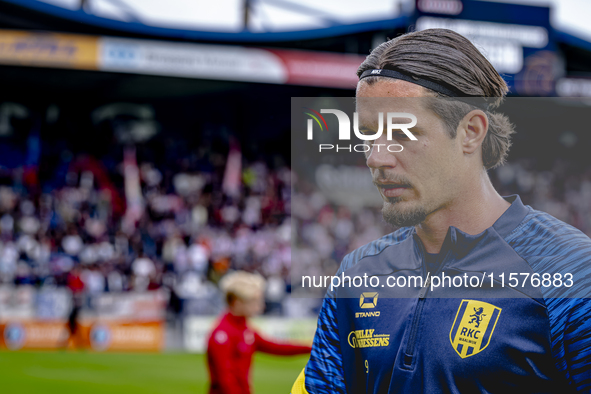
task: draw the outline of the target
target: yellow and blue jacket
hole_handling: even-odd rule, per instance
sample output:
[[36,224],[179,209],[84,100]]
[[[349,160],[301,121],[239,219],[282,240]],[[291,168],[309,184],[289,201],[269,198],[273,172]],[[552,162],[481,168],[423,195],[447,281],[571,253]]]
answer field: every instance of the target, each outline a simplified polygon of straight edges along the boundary
[[450,226],[440,254],[437,268],[429,273],[425,267],[425,251],[413,228],[404,228],[360,248],[345,257],[337,274],[345,282],[328,292],[320,312],[311,357],[292,389],[292,394],[365,393],[497,393],[507,392],[540,393],[591,392],[591,260],[591,240],[581,232],[547,214],[523,205],[518,195],[506,198],[513,204],[492,226],[480,234],[470,235]]

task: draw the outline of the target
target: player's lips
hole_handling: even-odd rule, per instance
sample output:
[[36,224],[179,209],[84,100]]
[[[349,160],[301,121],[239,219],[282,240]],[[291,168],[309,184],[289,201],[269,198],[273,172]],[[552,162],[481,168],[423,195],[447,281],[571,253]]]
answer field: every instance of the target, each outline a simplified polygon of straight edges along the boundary
[[377,182],[375,183],[384,197],[398,197],[402,195],[406,189],[410,188],[410,185],[406,184],[394,183],[387,183]]

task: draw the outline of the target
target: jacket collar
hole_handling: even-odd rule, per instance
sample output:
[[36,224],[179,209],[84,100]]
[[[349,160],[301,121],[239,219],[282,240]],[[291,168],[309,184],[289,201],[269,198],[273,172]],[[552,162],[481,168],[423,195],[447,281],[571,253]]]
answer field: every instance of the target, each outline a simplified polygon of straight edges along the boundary
[[530,210],[525,206],[518,195],[507,196],[502,198],[511,203],[511,205],[499,218],[493,225],[492,227],[502,238],[506,238],[523,220]]
[[[503,197],[507,202],[511,203],[510,207],[499,217],[493,225],[479,234],[474,235],[468,234],[453,226],[449,227],[440,252],[445,254],[451,249],[460,254],[465,254],[489,234],[491,230],[495,232],[502,238],[506,238],[523,220],[530,210],[525,206],[518,195],[512,195],[507,197]],[[424,253],[421,240],[416,233],[416,228],[412,232],[415,243],[415,256],[420,262]]]

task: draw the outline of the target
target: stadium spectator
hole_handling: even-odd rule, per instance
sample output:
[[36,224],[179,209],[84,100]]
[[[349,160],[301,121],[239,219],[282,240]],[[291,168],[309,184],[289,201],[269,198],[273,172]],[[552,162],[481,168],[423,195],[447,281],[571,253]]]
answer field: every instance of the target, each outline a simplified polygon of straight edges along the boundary
[[211,334],[208,342],[207,359],[210,377],[210,394],[247,394],[251,392],[249,374],[253,353],[257,351],[278,355],[293,355],[310,353],[311,347],[272,342],[263,338],[249,326],[248,319],[262,312],[264,308],[264,295],[265,282],[262,276],[241,271],[236,271],[225,276],[220,285],[225,294],[228,306],[228,312],[223,315]]

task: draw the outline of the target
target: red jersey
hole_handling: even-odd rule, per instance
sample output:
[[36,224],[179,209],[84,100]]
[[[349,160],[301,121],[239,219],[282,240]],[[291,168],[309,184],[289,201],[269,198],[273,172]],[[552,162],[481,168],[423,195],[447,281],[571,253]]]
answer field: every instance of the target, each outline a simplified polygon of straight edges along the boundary
[[73,294],[77,294],[81,293],[84,289],[85,285],[81,278],[80,274],[75,274],[70,272],[67,277],[67,285],[70,290],[71,290]]
[[310,346],[301,346],[271,342],[261,337],[258,333],[247,326],[245,317],[234,316],[230,313],[226,313],[211,334],[208,343],[207,358],[210,377],[210,394],[250,394],[250,384],[249,373],[253,352],[258,351],[278,355],[290,355],[305,354],[311,351]]

